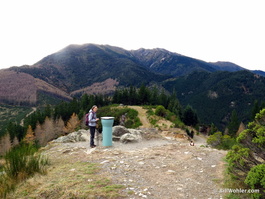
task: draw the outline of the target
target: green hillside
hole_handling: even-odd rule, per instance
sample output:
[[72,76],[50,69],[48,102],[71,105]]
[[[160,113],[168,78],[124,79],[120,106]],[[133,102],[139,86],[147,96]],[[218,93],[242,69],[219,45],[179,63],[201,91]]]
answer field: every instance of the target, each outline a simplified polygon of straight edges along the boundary
[[224,127],[229,121],[232,111],[235,109],[240,120],[246,123],[250,118],[251,110],[253,107],[255,100],[264,101],[265,85],[265,79],[250,72],[246,71],[240,71],[238,72],[218,72],[214,73],[200,72],[195,72],[188,76],[179,78],[169,81],[165,81],[163,85],[165,88],[171,91],[175,90],[182,105],[191,105],[197,112],[201,122],[209,124],[214,123],[220,128]]

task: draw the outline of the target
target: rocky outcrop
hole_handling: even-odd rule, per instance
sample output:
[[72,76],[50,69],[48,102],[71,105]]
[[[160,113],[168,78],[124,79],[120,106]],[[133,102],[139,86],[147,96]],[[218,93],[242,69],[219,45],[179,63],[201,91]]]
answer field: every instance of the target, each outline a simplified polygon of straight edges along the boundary
[[55,140],[51,141],[54,142],[62,143],[75,142],[86,142],[90,140],[89,137],[89,131],[82,129],[76,132],[73,132],[65,136],[60,137]]
[[115,126],[112,128],[113,140],[115,141],[119,141],[122,135],[123,136],[125,134],[130,133],[128,129],[126,127],[122,126],[118,125],[120,126]]
[[113,129],[113,140],[115,141],[119,141],[123,143],[134,142],[138,142],[142,140],[142,136],[143,132],[140,130],[132,129],[128,129],[123,126],[114,126]]
[[[138,142],[142,140],[143,138],[142,134],[144,133],[140,130],[132,129],[128,129],[122,126],[114,126],[113,129],[113,141],[119,141],[123,143],[134,142]],[[89,130],[87,130],[81,129],[81,130],[71,133],[65,136],[60,137],[55,140],[51,141],[53,142],[58,143],[65,143],[84,142],[88,142],[90,139],[90,135]]]
[[142,140],[142,134],[141,130],[129,129],[127,129],[131,132],[129,133],[127,133],[121,136],[120,141],[120,142],[124,143],[133,142],[138,142]]

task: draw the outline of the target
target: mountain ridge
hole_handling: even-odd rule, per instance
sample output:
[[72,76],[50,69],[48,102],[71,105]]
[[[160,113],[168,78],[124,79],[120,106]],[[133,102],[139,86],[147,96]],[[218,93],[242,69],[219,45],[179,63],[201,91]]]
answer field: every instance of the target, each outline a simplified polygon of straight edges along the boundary
[[[118,48],[92,44],[88,44],[78,47],[75,45],[70,45],[57,53],[55,53],[44,58],[31,67],[41,68],[48,67],[49,69],[54,68],[53,74],[55,74],[57,78],[63,80],[67,79],[71,79],[73,83],[78,85],[72,86],[67,84],[64,80],[63,83],[71,91],[92,85],[93,83],[102,82],[109,78],[116,79],[118,80],[119,84],[124,85],[137,84],[137,82],[134,82],[132,77],[130,81],[122,76],[122,73],[126,74],[131,73],[129,74],[135,78],[138,76],[143,76],[147,79],[144,83],[152,82],[154,78],[159,80],[159,79],[169,78],[167,77],[161,77],[164,75],[156,74],[149,74],[150,72],[138,64],[129,59],[128,55],[124,55],[127,51],[123,50],[118,53],[116,52]],[[53,79],[48,79],[52,84],[56,85]],[[117,75],[119,71],[121,74]]]
[[[71,99],[73,95],[77,94],[88,93],[94,84],[103,86],[101,87],[106,87],[105,81],[108,79],[112,80],[113,85],[110,85],[110,91],[99,87],[98,91],[104,93],[109,93],[114,91],[116,87],[134,85],[132,86],[159,84],[169,78],[189,75],[195,71],[213,72],[220,71],[228,71],[232,72],[236,71],[245,70],[245,69],[235,64],[228,62],[223,62],[209,63],[166,50],[162,48],[148,49],[141,48],[137,50],[126,50],[122,48],[108,45],[88,44],[79,45],[75,44],[71,44],[55,53],[48,55],[36,63],[30,66],[26,65],[19,67],[13,67],[4,70],[0,70],[0,73],[4,71],[13,71],[17,73],[27,74],[31,76],[36,80],[46,82],[47,87],[55,89],[48,89],[50,94],[54,96],[58,95],[57,89],[62,90],[64,94],[58,94],[64,99]],[[4,89],[4,94],[0,94],[0,101],[16,101],[20,95],[10,94]],[[2,82],[1,86],[7,88],[6,82],[15,82],[19,85],[20,84],[16,77],[12,75],[12,80]],[[46,91],[37,86],[35,85],[38,91]],[[264,71],[257,71],[258,75],[263,75]],[[31,99],[30,94],[26,98]],[[31,104],[33,100],[28,100]],[[30,93],[30,90],[26,91],[24,91]],[[91,93],[96,93],[96,90]],[[37,99],[33,101],[36,103]]]

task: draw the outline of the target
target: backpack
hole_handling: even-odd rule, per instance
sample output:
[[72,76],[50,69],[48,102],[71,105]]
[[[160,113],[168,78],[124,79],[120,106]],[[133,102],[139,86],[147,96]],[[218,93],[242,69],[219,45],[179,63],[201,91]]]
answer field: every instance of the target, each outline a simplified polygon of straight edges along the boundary
[[89,114],[88,112],[85,116],[85,125],[88,126],[89,122]]
[[[90,112],[86,114],[85,117],[85,125],[88,126],[89,124],[89,116]],[[95,117],[93,112],[91,112],[92,114],[92,119]]]

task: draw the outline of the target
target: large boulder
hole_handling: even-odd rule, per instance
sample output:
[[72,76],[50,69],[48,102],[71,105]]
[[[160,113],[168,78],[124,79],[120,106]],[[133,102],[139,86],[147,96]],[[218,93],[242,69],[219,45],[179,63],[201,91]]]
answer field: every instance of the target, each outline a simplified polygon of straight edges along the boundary
[[129,133],[130,133],[128,129],[123,126],[117,125],[119,126],[114,126],[112,129],[112,135],[113,141],[119,141],[122,135]]
[[84,142],[89,141],[90,137],[89,139],[89,131],[82,129],[76,132],[73,132],[65,136],[60,137],[53,141],[54,142],[64,143],[73,142]]
[[140,142],[142,139],[142,132],[141,130],[131,129],[126,129],[130,132],[129,133],[123,134],[120,138],[120,142],[124,143],[133,142]]
[[112,132],[113,136],[112,137],[113,141],[119,141],[123,143],[134,142],[138,142],[142,140],[142,132],[141,130],[131,129],[127,129],[126,127],[118,125],[113,127]]
[[130,133],[128,129],[126,127],[118,125],[119,126],[115,126],[112,128],[113,134],[113,136],[115,136],[119,137],[127,133]]

